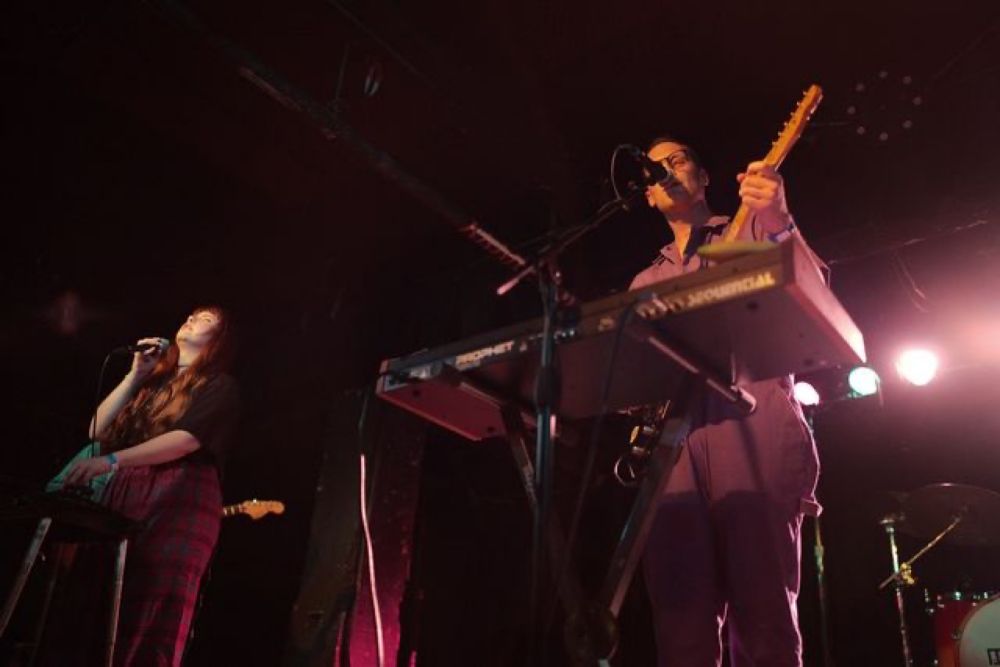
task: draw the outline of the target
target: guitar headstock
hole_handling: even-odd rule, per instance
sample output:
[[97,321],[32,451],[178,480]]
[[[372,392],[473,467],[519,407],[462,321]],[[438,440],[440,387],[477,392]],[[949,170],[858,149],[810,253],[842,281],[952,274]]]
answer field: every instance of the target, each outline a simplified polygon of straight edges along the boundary
[[806,125],[822,99],[822,89],[817,85],[813,84],[806,91],[789,119],[785,124],[764,160],[764,162],[778,168],[803,132]]
[[233,514],[241,513],[250,516],[253,520],[257,520],[271,513],[280,515],[285,511],[285,507],[283,503],[279,501],[263,500],[251,499],[229,507],[233,508],[231,512]]

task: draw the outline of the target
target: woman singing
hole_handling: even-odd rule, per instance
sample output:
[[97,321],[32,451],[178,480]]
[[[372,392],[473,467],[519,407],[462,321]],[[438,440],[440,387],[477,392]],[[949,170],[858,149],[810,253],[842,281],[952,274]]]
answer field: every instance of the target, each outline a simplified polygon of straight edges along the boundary
[[[135,354],[130,372],[99,406],[90,430],[101,443],[101,455],[76,462],[67,473],[65,485],[85,484],[98,475],[114,472],[103,496],[103,504],[141,523],[140,532],[129,542],[115,665],[143,666],[179,666],[195,609],[199,586],[219,535],[222,503],[219,476],[228,441],[238,418],[237,384],[226,372],[235,348],[231,320],[220,307],[196,308],[177,332],[174,344]],[[145,339],[139,342],[155,343],[159,339]]]

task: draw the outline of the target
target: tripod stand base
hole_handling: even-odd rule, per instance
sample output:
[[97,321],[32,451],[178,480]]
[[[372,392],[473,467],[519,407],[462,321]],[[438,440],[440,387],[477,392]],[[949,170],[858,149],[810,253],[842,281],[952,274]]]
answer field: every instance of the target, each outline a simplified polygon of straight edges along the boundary
[[564,642],[568,653],[574,664],[592,666],[603,660],[608,660],[613,656],[619,641],[619,632],[616,620],[607,607],[596,603],[590,603],[586,607],[574,611],[567,620],[564,627]]

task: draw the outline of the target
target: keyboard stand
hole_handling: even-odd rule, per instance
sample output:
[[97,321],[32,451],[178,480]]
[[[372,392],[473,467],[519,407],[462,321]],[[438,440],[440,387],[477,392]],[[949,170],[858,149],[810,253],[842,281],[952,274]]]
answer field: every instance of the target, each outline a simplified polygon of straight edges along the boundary
[[[752,396],[708,367],[661,331],[642,325],[628,330],[625,335],[637,336],[684,370],[687,375],[678,396],[669,406],[660,438],[648,456],[649,463],[611,559],[603,584],[595,600],[586,602],[566,546],[564,534],[556,513],[552,514],[544,531],[551,572],[558,577],[557,590],[567,616],[564,636],[567,649],[577,664],[607,665],[617,646],[618,634],[616,621],[645,547],[657,510],[690,429],[687,398],[696,384],[703,384],[749,416],[757,404]],[[528,434],[524,415],[520,409],[485,389],[470,385],[485,398],[497,403],[500,407],[507,439],[533,514],[538,512],[537,492],[533,465],[527,449]],[[533,621],[544,623],[545,617]]]
[[128,541],[138,528],[137,523],[94,502],[62,492],[51,492],[16,497],[12,506],[3,508],[0,518],[7,519],[38,518],[37,526],[11,590],[0,613],[0,636],[2,636],[14,612],[43,543],[52,529],[55,534],[52,539],[60,542],[112,541],[117,545],[106,641],[104,666],[111,667],[115,649]]

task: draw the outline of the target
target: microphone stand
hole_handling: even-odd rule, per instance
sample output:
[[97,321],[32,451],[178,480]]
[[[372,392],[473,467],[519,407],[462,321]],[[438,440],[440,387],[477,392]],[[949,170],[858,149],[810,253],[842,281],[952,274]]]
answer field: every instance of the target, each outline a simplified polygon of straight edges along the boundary
[[543,307],[543,325],[539,367],[534,390],[536,413],[536,440],[534,470],[534,485],[538,509],[533,518],[529,612],[529,666],[536,657],[541,665],[546,664],[543,648],[545,643],[539,620],[542,574],[546,544],[545,533],[550,523],[553,489],[554,451],[552,439],[556,426],[560,387],[559,377],[554,364],[556,329],[561,308],[573,305],[577,301],[561,284],[561,276],[557,262],[559,255],[583,236],[620,212],[631,210],[645,195],[645,191],[630,183],[629,194],[606,204],[589,220],[571,230],[541,250],[538,256],[497,289],[497,295],[503,296],[530,274],[536,274]]

